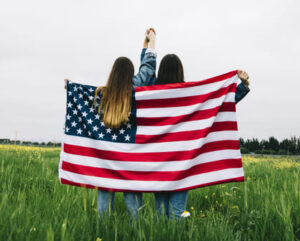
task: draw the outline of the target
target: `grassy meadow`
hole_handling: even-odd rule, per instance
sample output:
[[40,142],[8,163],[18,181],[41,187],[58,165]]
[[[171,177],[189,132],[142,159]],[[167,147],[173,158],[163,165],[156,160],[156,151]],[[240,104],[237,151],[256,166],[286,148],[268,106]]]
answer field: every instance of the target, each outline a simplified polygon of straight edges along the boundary
[[32,241],[39,240],[82,240],[86,241],[141,240],[165,241],[170,240],[211,240],[215,241],[226,240],[300,240],[300,157],[259,157],[243,156],[243,162],[246,179],[244,183],[231,183],[192,190],[189,194],[187,210],[191,212],[190,217],[180,222],[159,217],[153,212],[154,199],[152,194],[144,194],[144,205],[137,221],[133,221],[127,213],[122,193],[117,193],[115,203],[115,209],[103,217],[99,217],[97,210],[97,191],[89,189],[69,186],[60,184],[58,178],[59,148],[44,148],[0,145],[0,240],[28,240]]

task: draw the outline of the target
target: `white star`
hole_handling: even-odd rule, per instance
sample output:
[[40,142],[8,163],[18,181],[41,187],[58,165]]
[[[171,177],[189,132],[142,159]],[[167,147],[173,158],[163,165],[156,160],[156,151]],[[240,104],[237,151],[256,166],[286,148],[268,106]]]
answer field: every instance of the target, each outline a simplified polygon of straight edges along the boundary
[[70,120],[71,116],[69,114],[66,116],[67,120]]
[[97,131],[99,128],[96,126],[94,126],[93,129],[95,131]]
[[128,141],[130,140],[130,136],[128,134],[125,136],[125,140]]
[[91,92],[94,90],[91,88],[88,90]]
[[89,108],[90,112],[94,112],[94,108],[90,107],[92,108]]
[[77,134],[82,134],[82,130],[81,129],[77,129]]
[[77,124],[74,120],[71,124],[72,127],[76,127]]
[[120,134],[124,134],[125,130],[124,129],[120,129],[119,133],[120,131]]
[[104,136],[105,135],[101,132],[100,134],[99,132],[99,138],[103,138]]
[[75,86],[74,89],[76,92],[78,90],[77,86]]
[[87,115],[88,114],[84,111],[82,114],[83,117],[86,117]]
[[88,124],[92,124],[92,119],[88,119]]
[[93,96],[89,96],[89,99],[92,100],[95,98]]
[[79,89],[82,90],[83,90],[82,86],[80,86]]
[[84,124],[85,125],[83,125],[85,129],[88,127]]
[[78,100],[74,97],[73,100],[75,102]]
[[68,91],[68,95],[71,96],[72,94],[72,92],[70,91]]
[[97,114],[96,113],[95,118],[99,120],[100,116]]
[[106,129],[107,134],[108,133],[111,133],[112,129],[110,128]]
[[80,110],[81,110],[82,106],[80,104],[76,107]]
[[91,136],[91,132],[89,131],[88,130],[88,135]]
[[66,105],[70,108],[72,108],[72,104],[70,102]]
[[112,137],[112,140],[117,140],[117,135],[114,134]]
[[66,132],[70,131],[69,130],[68,126],[67,128],[66,126]]
[[74,111],[73,109],[73,114],[76,115],[77,115],[78,111],[75,109]]
[[81,123],[82,121],[82,117],[78,117],[78,119]]
[[80,92],[79,97],[79,98],[83,98],[83,96]]
[[88,101],[86,99],[84,102],[84,105],[88,105]]
[[100,122],[101,126],[105,126],[104,122],[102,121]]
[[131,128],[131,124],[129,122],[127,125],[127,128],[131,129],[129,128]]

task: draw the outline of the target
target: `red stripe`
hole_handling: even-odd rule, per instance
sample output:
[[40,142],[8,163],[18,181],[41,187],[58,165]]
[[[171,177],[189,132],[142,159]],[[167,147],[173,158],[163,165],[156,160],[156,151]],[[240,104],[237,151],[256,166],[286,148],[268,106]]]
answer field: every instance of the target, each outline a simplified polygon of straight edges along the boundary
[[154,143],[165,142],[180,141],[193,140],[202,138],[206,137],[209,133],[213,132],[224,131],[233,131],[237,130],[237,122],[233,121],[225,121],[223,122],[214,122],[214,124],[210,127],[209,127],[199,130],[183,131],[179,132],[167,133],[156,135],[136,135],[136,143]]
[[85,147],[64,143],[64,152],[71,154],[92,157],[109,160],[124,161],[149,162],[177,161],[187,160],[192,159],[196,157],[201,154],[209,152],[228,149],[237,150],[240,148],[238,140],[227,140],[223,141],[217,141],[209,143],[204,144],[201,148],[185,151],[163,152],[136,153],[131,153],[111,151],[103,150],[87,147]]
[[201,184],[197,185],[184,188],[173,190],[175,191],[179,191],[190,190],[202,187],[214,185],[225,183],[232,182],[243,182],[244,180],[244,176],[240,176],[240,177],[233,178],[221,180],[219,181],[211,182],[203,184]]
[[[61,178],[60,181],[63,184],[71,185],[75,186],[102,190],[114,192],[160,192],[162,191],[153,190],[149,190],[145,191],[137,190],[119,189],[113,188],[97,187],[93,185],[80,183],[71,181],[63,178]],[[207,186],[214,185],[231,182],[243,182],[244,180],[244,176],[240,176],[242,177],[231,178],[218,181],[205,183],[193,186],[191,186],[184,188],[168,191],[164,191],[167,192],[182,191],[186,190],[190,190],[198,188]]]
[[217,115],[218,112],[235,112],[235,103],[233,102],[225,102],[220,106],[219,106],[209,109],[196,111],[189,114],[176,116],[172,117],[137,117],[137,125],[140,126],[155,126],[174,125],[183,122],[191,121],[200,120],[206,119]]
[[230,92],[235,92],[236,90],[236,83],[234,83],[226,87],[220,89],[216,91],[201,95],[192,96],[180,97],[164,99],[158,99],[140,100],[136,100],[137,107],[138,109],[149,108],[160,108],[175,107],[186,106],[203,103],[204,102],[210,99],[218,98],[225,95]]
[[63,161],[62,165],[62,169],[69,172],[76,173],[82,175],[105,178],[114,179],[126,180],[143,181],[176,181],[181,180],[188,177],[205,173],[223,170],[231,168],[241,168],[242,164],[241,159],[225,159],[227,160],[222,160],[199,164],[192,167],[186,170],[178,171],[153,171],[149,172],[145,171],[136,171],[116,170],[80,165],[67,162]]
[[237,70],[233,71],[232,71],[225,74],[214,77],[200,81],[192,82],[178,83],[159,85],[147,86],[139,87],[135,87],[135,92],[147,91],[158,90],[170,89],[183,88],[191,87],[196,86],[204,85],[221,81],[232,77],[236,74],[237,74]]

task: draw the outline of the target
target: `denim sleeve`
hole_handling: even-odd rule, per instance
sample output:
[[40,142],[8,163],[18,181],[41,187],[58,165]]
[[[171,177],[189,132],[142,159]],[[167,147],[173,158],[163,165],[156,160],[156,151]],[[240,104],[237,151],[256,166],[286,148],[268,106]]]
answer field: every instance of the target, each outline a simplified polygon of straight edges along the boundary
[[237,103],[241,100],[247,95],[250,90],[248,87],[247,87],[242,83],[241,83],[237,86],[236,91],[235,98],[235,102]]
[[141,52],[140,58],[141,64],[143,60],[144,59],[145,53],[147,49],[145,48],[143,48]]
[[[133,83],[134,87],[141,86],[145,86],[152,85],[155,83],[156,77],[155,79],[156,65],[156,54],[151,52],[147,52],[149,53],[145,53],[140,66],[139,71],[133,78]],[[142,52],[141,56],[142,58],[143,50]]]

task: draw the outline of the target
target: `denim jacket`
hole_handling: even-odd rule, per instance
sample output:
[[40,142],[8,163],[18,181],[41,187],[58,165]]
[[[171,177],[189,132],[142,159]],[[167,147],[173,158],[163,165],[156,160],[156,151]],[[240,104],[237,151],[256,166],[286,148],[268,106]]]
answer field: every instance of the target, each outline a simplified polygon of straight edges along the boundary
[[140,58],[141,62],[139,69],[139,71],[133,78],[133,83],[134,87],[143,86],[154,85],[156,80],[156,73],[155,75],[156,69],[156,53],[153,51],[146,52],[147,48],[143,48],[142,51]]
[[246,87],[243,83],[239,83],[241,84],[237,85],[235,97],[235,102],[237,103],[241,100],[247,95],[250,90],[248,87]]
[[[135,87],[139,86],[143,86],[154,85],[156,80],[156,73],[155,75],[156,69],[156,53],[152,52],[148,52],[146,53],[147,48],[143,48],[141,54],[140,59],[141,63],[138,74],[134,76],[133,81]],[[243,99],[248,93],[251,90],[242,83],[238,84],[238,85],[236,89],[235,102],[237,103]]]

